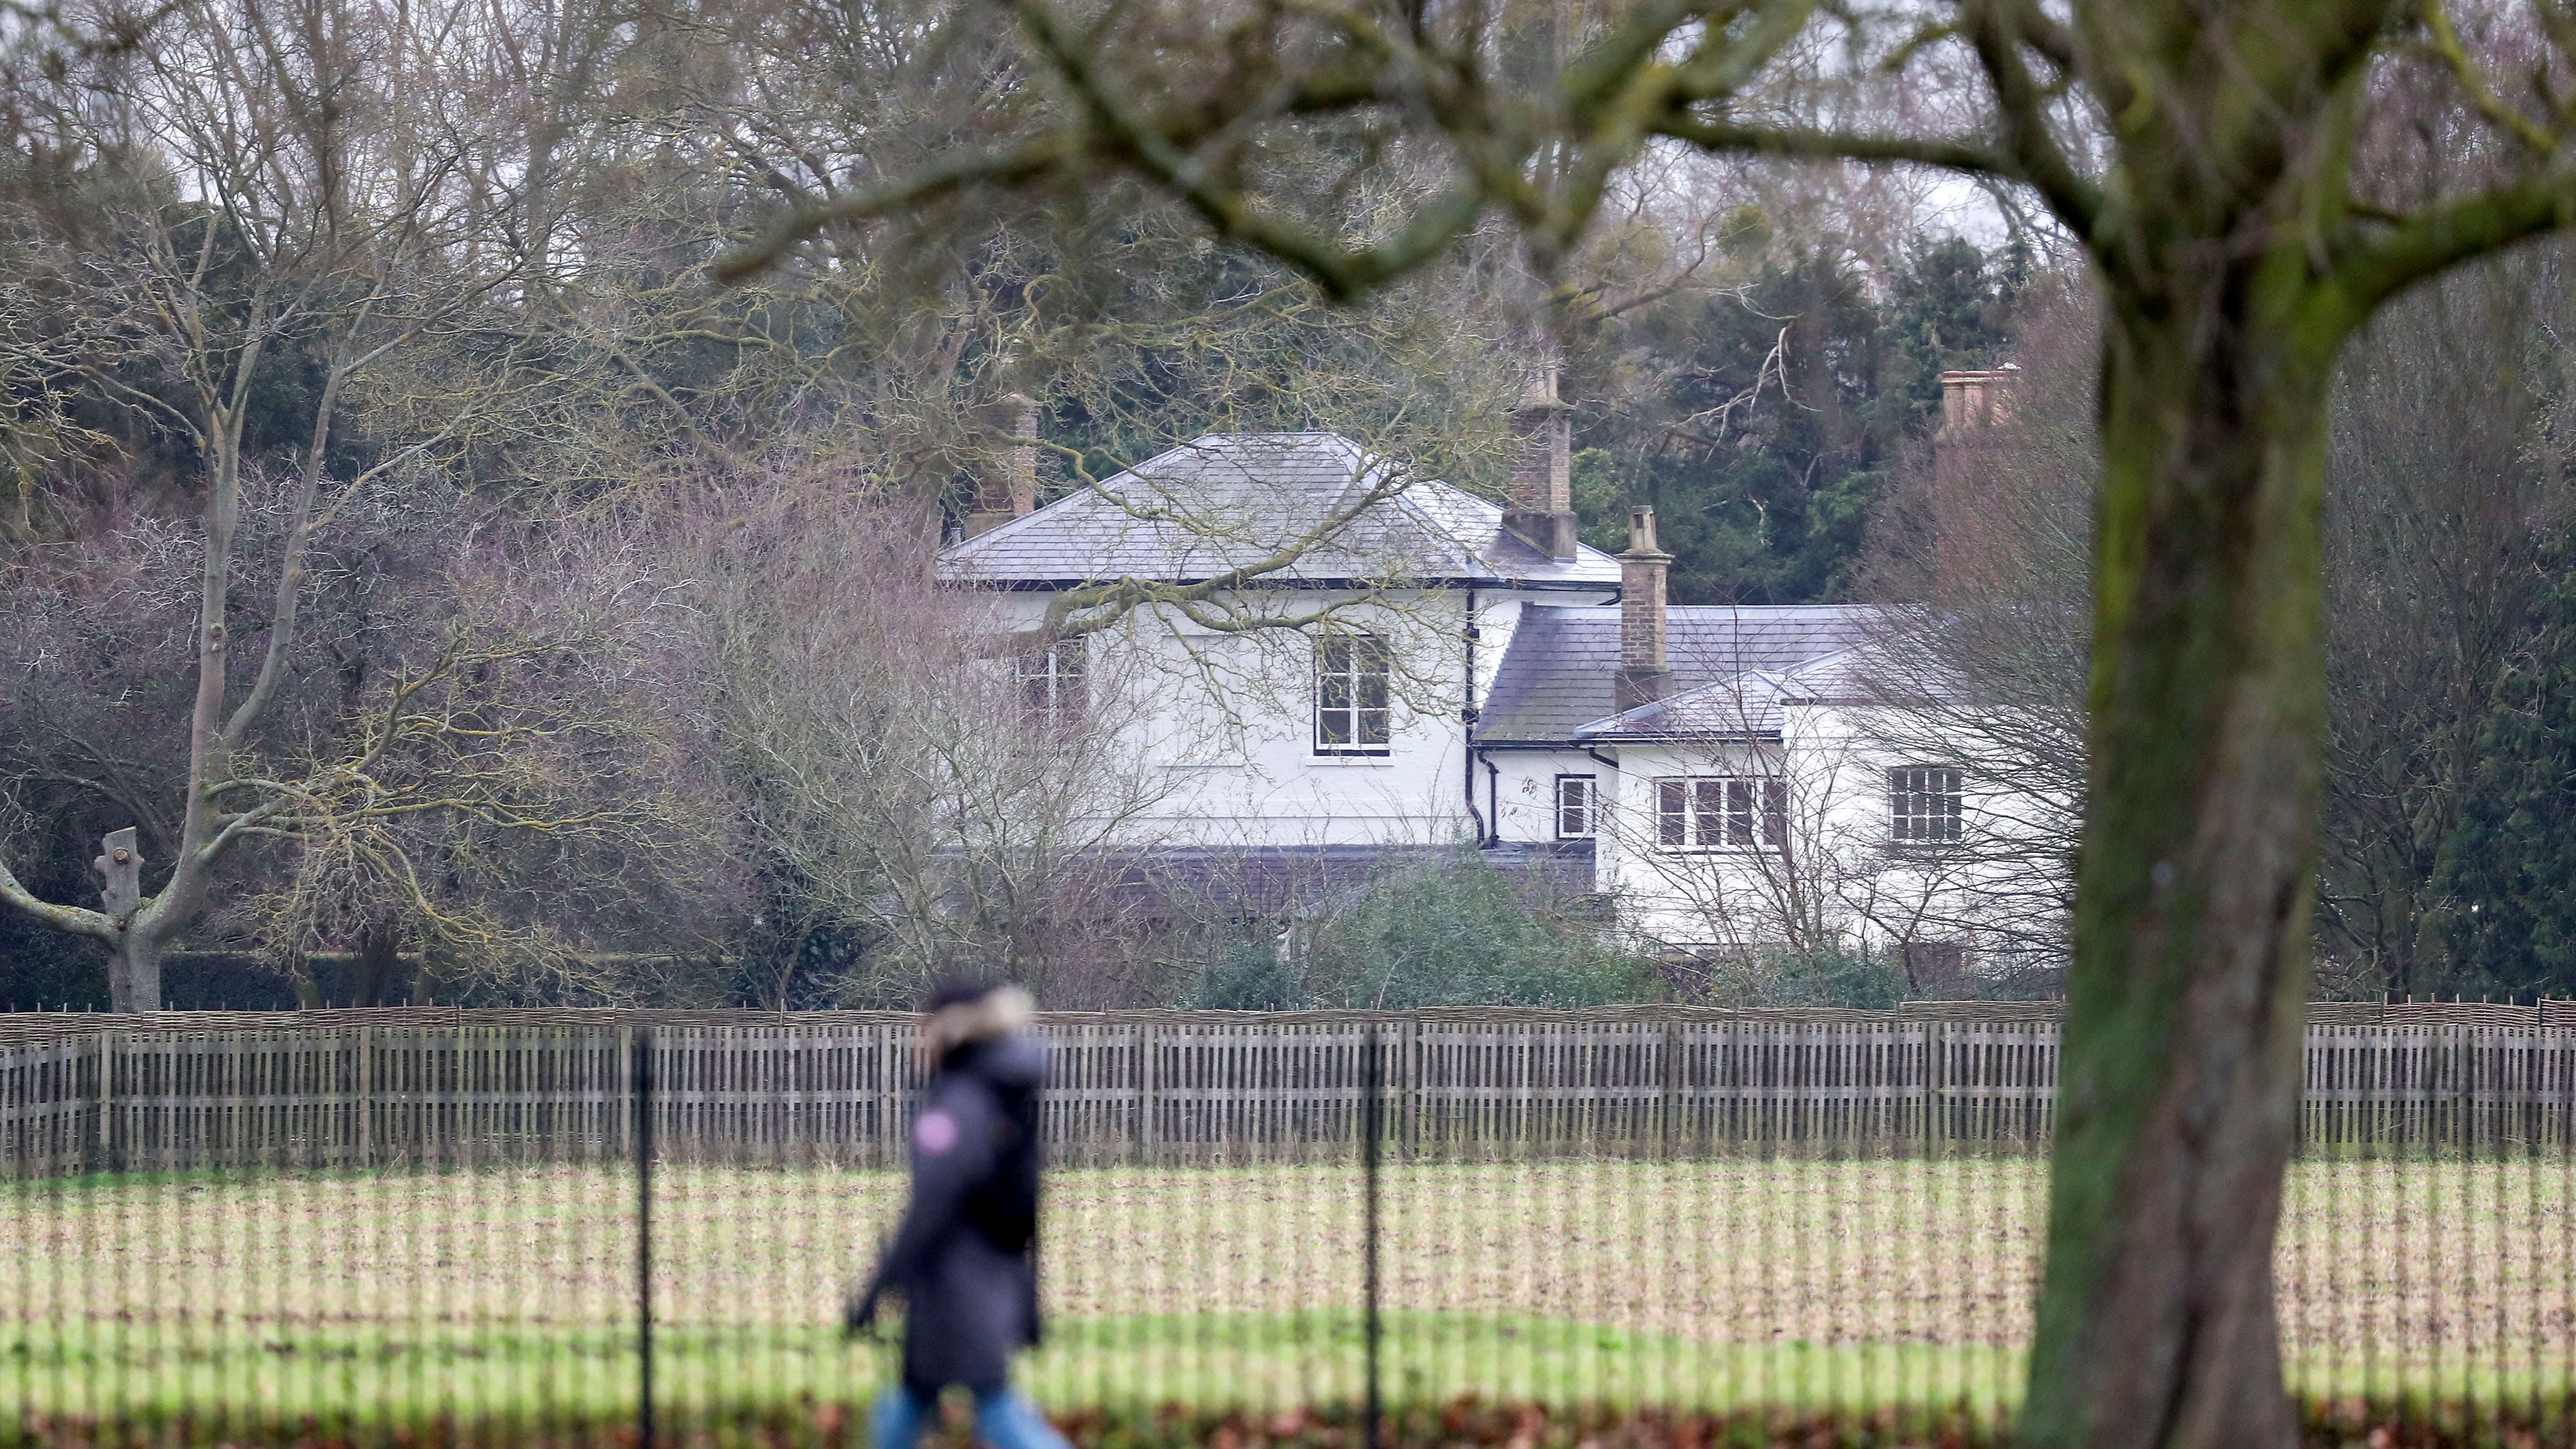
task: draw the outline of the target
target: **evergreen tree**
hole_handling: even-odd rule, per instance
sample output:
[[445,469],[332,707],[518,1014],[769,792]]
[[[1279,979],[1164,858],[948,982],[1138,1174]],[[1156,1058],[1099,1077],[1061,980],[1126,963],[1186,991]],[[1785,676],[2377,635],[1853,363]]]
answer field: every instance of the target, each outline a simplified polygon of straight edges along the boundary
[[2574,995],[2576,989],[2576,821],[2576,651],[2576,554],[2563,540],[2547,554],[2548,578],[2536,601],[2531,639],[2518,664],[2500,681],[2492,711],[2479,736],[2479,759],[2436,879],[2456,985],[2472,993]]
[[1587,541],[1614,552],[1625,545],[1626,508],[1637,502],[1656,507],[1664,546],[1675,555],[1669,582],[1676,603],[1782,604],[1828,601],[1841,596],[1890,467],[1909,440],[1926,434],[1938,418],[1941,370],[1995,365],[2003,359],[2006,312],[2028,269],[2018,248],[1989,255],[1965,240],[1951,238],[1921,246],[1891,275],[1876,283],[1832,246],[1766,264],[1740,288],[1681,296],[1626,325],[1620,345],[1665,363],[1648,395],[1588,426],[1574,481]]

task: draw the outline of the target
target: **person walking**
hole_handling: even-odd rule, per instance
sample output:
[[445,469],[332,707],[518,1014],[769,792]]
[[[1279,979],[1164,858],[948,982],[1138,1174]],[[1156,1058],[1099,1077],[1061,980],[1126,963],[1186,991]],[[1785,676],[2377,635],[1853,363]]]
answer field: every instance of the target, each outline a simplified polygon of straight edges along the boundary
[[1038,1095],[1047,1067],[1044,1045],[1027,1031],[1035,1009],[1029,994],[1013,986],[951,981],[932,993],[921,1028],[922,1046],[938,1060],[910,1137],[911,1195],[905,1216],[864,1289],[847,1303],[847,1326],[853,1336],[873,1330],[884,1294],[900,1293],[906,1305],[901,1377],[879,1397],[872,1414],[873,1449],[913,1449],[944,1388],[960,1384],[973,1393],[978,1436],[993,1449],[1070,1449],[1065,1440],[1007,1381],[1010,1355],[1040,1340],[1035,1269],[1040,1155]]

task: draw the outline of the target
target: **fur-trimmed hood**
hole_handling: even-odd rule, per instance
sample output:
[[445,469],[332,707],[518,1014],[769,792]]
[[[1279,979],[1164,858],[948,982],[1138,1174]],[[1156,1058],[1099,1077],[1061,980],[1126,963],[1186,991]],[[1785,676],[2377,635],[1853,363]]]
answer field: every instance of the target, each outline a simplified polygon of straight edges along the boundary
[[931,1014],[924,1030],[943,1053],[972,1043],[996,1040],[1021,1032],[1033,1021],[1035,1010],[1033,998],[1023,988],[1003,985],[972,999],[944,1006]]

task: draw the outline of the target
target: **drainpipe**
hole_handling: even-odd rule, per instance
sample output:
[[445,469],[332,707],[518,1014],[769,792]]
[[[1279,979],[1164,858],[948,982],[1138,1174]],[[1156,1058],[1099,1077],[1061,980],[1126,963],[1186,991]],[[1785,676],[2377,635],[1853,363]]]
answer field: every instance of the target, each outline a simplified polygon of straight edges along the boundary
[[1465,689],[1461,712],[1463,772],[1465,802],[1481,844],[1488,838],[1488,820],[1476,807],[1475,770],[1480,753],[1474,740],[1480,717],[1476,693],[1477,645],[1481,635],[1478,623],[1476,590],[1466,589],[1463,634],[1465,657]]

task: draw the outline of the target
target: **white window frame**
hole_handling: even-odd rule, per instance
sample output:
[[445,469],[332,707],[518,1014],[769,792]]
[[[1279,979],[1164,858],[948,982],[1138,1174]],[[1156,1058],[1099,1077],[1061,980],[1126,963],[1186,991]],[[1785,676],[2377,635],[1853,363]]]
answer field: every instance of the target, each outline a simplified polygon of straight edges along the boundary
[[1888,768],[1889,840],[1897,849],[1937,849],[1959,844],[1965,837],[1965,774],[1956,765],[1912,764]]
[[[1559,774],[1554,777],[1553,808],[1555,838],[1559,840],[1585,840],[1597,838],[1598,776],[1594,774]],[[1569,813],[1579,817],[1579,827],[1569,829],[1568,824]],[[1569,802],[1569,790],[1580,798]]]
[[1064,727],[1078,724],[1088,715],[1089,701],[1087,636],[1077,635],[1061,638],[1041,646],[1036,635],[1026,635],[1015,653],[1016,681],[1031,716],[1050,725]]
[[1787,845],[1787,782],[1776,774],[1715,776],[1665,776],[1654,779],[1657,849],[1670,853],[1757,852],[1781,849]]
[[1318,636],[1315,640],[1315,690],[1313,700],[1313,751],[1319,757],[1382,757],[1391,754],[1393,721],[1391,659],[1386,642],[1373,634],[1353,632]]

